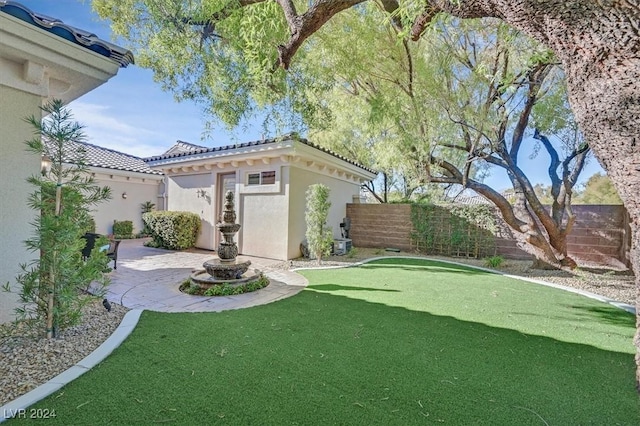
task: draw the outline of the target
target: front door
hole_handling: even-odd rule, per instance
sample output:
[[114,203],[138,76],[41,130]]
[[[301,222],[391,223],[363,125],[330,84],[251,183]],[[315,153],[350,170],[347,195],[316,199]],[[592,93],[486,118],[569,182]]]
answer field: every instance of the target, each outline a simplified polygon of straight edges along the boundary
[[[222,220],[222,215],[224,208],[224,194],[229,190],[234,192],[234,197],[236,194],[236,172],[218,175],[216,203],[216,218],[214,222],[217,223]],[[214,239],[216,249],[222,239],[222,236],[216,227]],[[237,199],[235,196],[234,200],[237,204]],[[237,212],[237,205],[236,210]]]

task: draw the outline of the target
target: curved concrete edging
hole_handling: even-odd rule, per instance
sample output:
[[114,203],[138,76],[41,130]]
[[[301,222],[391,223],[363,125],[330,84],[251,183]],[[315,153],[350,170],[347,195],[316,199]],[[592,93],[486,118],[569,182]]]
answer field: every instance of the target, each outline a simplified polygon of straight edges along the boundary
[[138,323],[141,314],[144,310],[136,309],[126,313],[117,329],[97,348],[90,354],[75,365],[47,382],[1,407],[2,415],[0,418],[0,424],[9,418],[20,415],[28,407],[50,395],[91,369],[103,360],[128,337]]
[[624,303],[593,293],[586,291],[544,281],[505,273],[484,267],[470,265],[458,262],[426,257],[412,256],[380,256],[353,263],[348,265],[304,268],[298,268],[292,269],[292,271],[318,269],[336,269],[360,266],[370,262],[378,260],[400,258],[409,259],[426,260],[445,263],[474,269],[496,274],[515,279],[537,284],[555,288],[574,293],[603,302],[636,315],[636,309],[634,306]]

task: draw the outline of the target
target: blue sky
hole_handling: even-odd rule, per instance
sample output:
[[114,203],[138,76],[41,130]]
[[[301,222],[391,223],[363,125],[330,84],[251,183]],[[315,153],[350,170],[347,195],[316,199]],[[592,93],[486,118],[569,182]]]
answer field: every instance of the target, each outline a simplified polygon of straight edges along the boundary
[[[188,102],[176,103],[172,94],[162,91],[160,85],[154,82],[151,71],[131,65],[120,70],[117,75],[103,85],[70,104],[76,120],[83,124],[90,143],[142,157],[161,154],[179,140],[210,147],[257,140],[264,134],[260,121],[228,132],[221,126],[213,131],[208,139],[201,139],[206,119],[197,105]],[[59,19],[68,24],[94,33],[104,40],[112,41],[108,23],[100,20],[91,8],[90,0],[16,0],[35,12],[42,13]],[[533,160],[528,159],[529,152],[520,157],[521,166],[532,182],[549,184],[547,175],[548,157],[542,152]],[[496,170],[484,181],[500,191],[510,186],[505,173]],[[597,161],[591,158],[579,182],[584,182],[591,175],[602,170]]]
[[[178,140],[181,140],[205,146],[218,146],[261,139],[263,130],[261,124],[257,123],[248,129],[240,129],[230,132],[223,129],[214,132],[209,140],[201,140],[205,120],[199,107],[192,103],[176,103],[172,94],[162,91],[159,84],[153,82],[153,72],[130,64],[127,68],[121,68],[117,75],[101,86],[70,104],[76,120],[83,124],[90,143],[106,147],[141,157],[161,154]],[[45,14],[61,20],[67,24],[94,33],[104,40],[111,41],[111,32],[107,22],[101,21],[91,8],[90,0],[19,0],[17,1],[35,12]]]

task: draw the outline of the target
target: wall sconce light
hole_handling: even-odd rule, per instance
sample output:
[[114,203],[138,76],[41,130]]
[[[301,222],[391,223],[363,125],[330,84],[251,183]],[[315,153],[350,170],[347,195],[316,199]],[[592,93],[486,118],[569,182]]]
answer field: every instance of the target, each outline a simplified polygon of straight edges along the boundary
[[52,161],[50,157],[48,155],[44,154],[41,158],[41,172],[43,176],[44,176],[50,172],[52,165]]
[[127,199],[128,196],[126,192],[123,192],[122,194],[122,198],[125,199]]

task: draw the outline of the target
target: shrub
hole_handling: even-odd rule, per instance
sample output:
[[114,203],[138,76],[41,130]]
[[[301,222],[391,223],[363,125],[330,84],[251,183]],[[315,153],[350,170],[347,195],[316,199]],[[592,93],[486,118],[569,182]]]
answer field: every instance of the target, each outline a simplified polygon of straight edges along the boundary
[[226,296],[242,294],[256,291],[265,287],[270,283],[269,279],[265,276],[261,274],[258,280],[234,286],[229,283],[214,285],[207,289],[203,289],[189,278],[182,282],[179,287],[180,291],[191,295],[208,296]]
[[330,190],[326,185],[320,184],[315,184],[308,187],[306,194],[306,206],[305,219],[307,227],[306,232],[306,237],[310,254],[316,257],[318,264],[320,264],[322,255],[330,255],[333,238],[332,230],[326,224],[331,204],[329,197]]
[[495,268],[499,268],[502,264],[504,262],[504,258],[502,256],[497,255],[493,256],[492,256],[485,259],[485,265],[489,267]]
[[91,215],[86,211],[81,211],[78,216],[79,226],[81,230],[80,234],[91,233],[96,233],[96,225],[95,221]]
[[133,225],[132,221],[128,220],[124,221],[118,221],[114,220],[113,227],[113,233],[115,238],[122,239],[127,239],[133,237]]
[[411,235],[413,242],[416,246],[417,251],[448,256],[463,256],[479,258],[495,252],[495,238],[494,234],[497,230],[495,210],[489,206],[481,205],[462,206],[452,205],[411,204],[411,217],[413,228]]
[[[141,208],[142,214],[154,211],[155,207],[155,204],[150,201],[147,201],[141,204]],[[143,228],[138,236],[142,237],[150,235],[151,233],[146,223],[144,223]]]
[[143,221],[148,227],[153,239],[152,246],[175,250],[183,250],[194,246],[201,227],[201,220],[197,214],[189,212],[167,211],[151,211],[143,214]]

